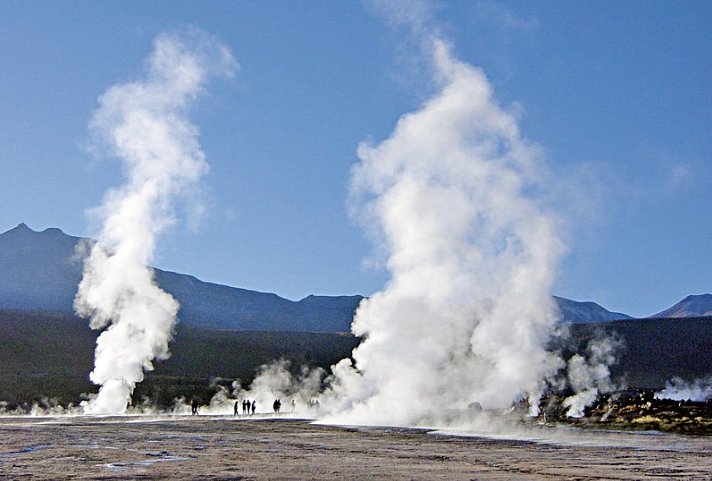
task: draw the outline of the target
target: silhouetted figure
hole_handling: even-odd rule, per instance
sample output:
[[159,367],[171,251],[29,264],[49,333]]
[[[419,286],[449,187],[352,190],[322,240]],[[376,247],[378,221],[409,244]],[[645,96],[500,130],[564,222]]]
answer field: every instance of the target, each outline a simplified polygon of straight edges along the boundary
[[254,415],[256,411],[256,402],[254,399],[251,404],[251,411],[252,415]]
[[295,412],[296,408],[296,402],[293,398],[291,401],[291,409],[293,413]]
[[245,415],[249,414],[249,401],[245,399],[242,403],[242,409],[243,415]]
[[278,399],[276,399],[273,404],[273,409],[276,414],[278,414],[280,410],[281,405],[281,401]]
[[239,413],[239,402],[237,399],[234,404],[234,414],[236,417]]
[[191,414],[194,415],[198,415],[198,412],[199,404],[198,400],[194,398],[192,401],[191,406]]

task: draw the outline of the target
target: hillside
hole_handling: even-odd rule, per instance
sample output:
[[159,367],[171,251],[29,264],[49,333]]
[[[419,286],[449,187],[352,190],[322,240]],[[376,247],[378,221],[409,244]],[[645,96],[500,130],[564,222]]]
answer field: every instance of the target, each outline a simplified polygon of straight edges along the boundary
[[[170,346],[172,357],[166,361],[156,363],[156,370],[147,374],[146,380],[138,385],[133,399],[146,395],[157,402],[168,405],[174,397],[198,395],[208,399],[215,388],[210,386],[215,378],[223,378],[228,385],[233,379],[240,379],[246,387],[260,365],[282,358],[291,361],[295,370],[304,365],[327,368],[339,360],[348,357],[360,340],[351,335],[327,333],[241,331],[197,328],[183,325],[179,327]],[[79,401],[81,393],[97,391],[89,381],[87,376],[93,366],[93,355],[97,333],[89,329],[84,321],[75,317],[0,310],[0,400],[15,403],[54,397],[65,403]],[[640,388],[662,388],[674,375],[689,380],[706,377],[712,372],[712,318],[630,320],[591,324],[575,324],[571,326],[572,340],[567,349],[580,351],[591,338],[598,336],[601,330],[618,336],[623,342],[619,365],[613,366],[613,377],[625,379],[628,386]]]
[[700,318],[666,318],[617,321],[598,324],[578,324],[572,326],[572,337],[577,340],[580,351],[590,338],[598,336],[600,332],[617,335],[623,342],[622,348],[619,354],[619,363],[612,368],[613,378],[622,378],[628,386],[639,388],[649,388],[656,389],[662,387],[666,381],[678,376],[689,381],[709,377],[712,370],[712,317]]
[[[135,393],[135,400],[144,395],[166,404],[176,397],[197,394],[209,397],[213,378],[239,379],[246,385],[251,381],[260,365],[279,359],[288,359],[296,370],[303,365],[327,368],[348,355],[359,342],[354,336],[331,333],[318,333],[261,331],[237,331],[179,326],[170,347],[172,355],[167,361],[156,362],[155,371],[148,373],[144,382],[139,384]],[[11,404],[55,397],[63,403],[79,403],[81,393],[96,392],[97,388],[89,380],[88,375],[93,367],[94,351],[98,332],[90,330],[85,321],[77,317],[6,310],[0,310],[0,338],[4,341],[0,345],[0,401],[7,401]]]

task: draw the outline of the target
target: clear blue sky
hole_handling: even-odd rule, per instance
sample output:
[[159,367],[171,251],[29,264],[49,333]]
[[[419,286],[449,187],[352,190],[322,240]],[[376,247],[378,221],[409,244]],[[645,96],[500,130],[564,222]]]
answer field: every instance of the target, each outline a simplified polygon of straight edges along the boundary
[[[400,115],[418,108],[430,91],[403,38],[359,2],[164,2],[0,1],[0,232],[24,222],[37,231],[56,226],[73,235],[90,235],[86,210],[100,203],[104,190],[122,182],[117,162],[90,155],[88,125],[100,94],[113,84],[137,78],[156,34],[192,25],[208,32],[230,47],[241,68],[234,80],[215,80],[192,114],[212,170],[205,180],[208,208],[196,231],[181,222],[160,239],[156,267],[195,275],[204,280],[275,293],[294,300],[314,294],[370,294],[380,289],[387,274],[361,266],[372,250],[360,229],[348,217],[346,203],[350,169],[358,160],[355,149],[362,140],[387,138]],[[708,1],[665,2],[520,2],[461,1],[439,3],[435,17],[460,58],[484,69],[501,104],[520,106],[522,135],[541,146],[554,175],[562,176],[562,189],[579,193],[566,238],[569,249],[553,293],[577,300],[593,300],[610,309],[642,317],[662,310],[688,294],[712,292],[712,3]]]

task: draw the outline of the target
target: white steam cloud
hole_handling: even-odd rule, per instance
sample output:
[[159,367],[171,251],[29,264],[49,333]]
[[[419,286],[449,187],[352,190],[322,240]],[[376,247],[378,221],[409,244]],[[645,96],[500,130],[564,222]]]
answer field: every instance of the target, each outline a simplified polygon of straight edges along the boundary
[[106,329],[98,338],[91,380],[101,386],[98,395],[84,405],[86,413],[125,413],[136,383],[143,380],[145,370],[151,370],[153,359],[166,359],[169,355],[168,343],[171,337],[179,304],[156,285],[152,271],[148,266],[154,254],[158,235],[174,222],[173,206],[176,199],[191,191],[209,168],[198,141],[198,130],[187,117],[188,109],[204,89],[207,79],[213,75],[231,75],[237,66],[228,49],[202,33],[192,32],[183,36],[163,34],[156,38],[153,51],[147,60],[145,77],[137,81],[113,86],[102,95],[90,126],[108,145],[112,154],[121,160],[126,177],[125,184],[107,191],[101,205],[93,212],[103,221],[101,231],[84,264],[84,275],[75,298],[75,309],[79,315],[89,318],[92,329]]
[[[289,417],[313,417],[319,412],[313,404],[320,396],[325,372],[319,368],[300,367],[298,374],[291,371],[291,363],[283,358],[260,366],[254,379],[246,389],[242,387],[240,381],[236,380],[231,383],[231,389],[219,382],[225,381],[219,378],[213,379],[214,383],[211,387],[217,390],[207,403],[198,398],[199,414],[220,415],[245,414],[242,408],[242,402],[246,400],[255,404],[255,415],[258,419],[266,415],[274,416],[273,406],[274,400],[280,400],[282,404],[279,415]],[[191,412],[192,399],[179,398],[175,400],[170,413],[175,414],[187,414]],[[250,411],[250,417],[254,414]]]
[[[390,137],[377,145],[362,144],[357,151],[361,162],[353,168],[352,185],[356,215],[378,239],[377,248],[385,252],[390,279],[385,288],[360,304],[351,330],[366,339],[353,353],[355,365],[346,359],[337,364],[325,399],[332,414],[326,421],[374,424],[429,424],[446,409],[463,409],[475,401],[486,408],[508,407],[514,400],[529,396],[534,411],[547,378],[553,378],[564,362],[545,348],[559,317],[549,292],[563,247],[557,234],[557,218],[548,212],[538,192],[545,177],[535,147],[521,137],[516,116],[499,105],[483,71],[455,58],[450,44],[435,34],[425,34],[421,20],[411,28],[421,40],[438,90],[419,110],[402,116]],[[397,22],[411,21],[398,10]]]
[[666,387],[662,390],[655,393],[655,398],[660,399],[668,399],[682,401],[706,402],[712,399],[712,376],[695,380],[691,382],[686,381],[679,377],[676,377],[666,383]]
[[[353,169],[351,191],[355,216],[372,236],[391,276],[383,290],[361,302],[352,325],[353,333],[364,338],[351,357],[334,365],[319,398],[319,409],[310,411],[326,423],[425,426],[457,426],[494,432],[518,417],[523,406],[536,416],[542,394],[574,393],[565,400],[568,416],[580,416],[598,395],[614,389],[609,370],[619,343],[613,338],[592,339],[585,352],[573,355],[568,362],[549,348],[555,338],[564,338],[568,331],[558,326],[559,314],[550,291],[564,247],[558,236],[559,220],[546,206],[547,171],[538,156],[538,149],[521,137],[516,116],[498,104],[484,72],[455,58],[450,44],[428,28],[430,10],[424,2],[391,2],[375,5],[397,26],[406,25],[422,45],[437,90],[420,109],[401,117],[390,137],[377,145],[363,143],[357,151],[361,161]],[[286,371],[263,371],[254,384],[255,392],[304,392],[303,381],[290,377]],[[307,392],[311,396],[321,375],[317,372]],[[498,418],[493,412],[512,415]]]
[[567,362],[567,379],[569,387],[573,390],[574,394],[566,398],[563,402],[563,406],[567,408],[567,416],[577,418],[584,417],[584,409],[595,401],[599,394],[606,393],[614,390],[615,386],[610,379],[610,366],[616,362],[615,355],[622,342],[612,337],[593,338],[588,344],[586,352],[582,354],[578,353],[573,355]]

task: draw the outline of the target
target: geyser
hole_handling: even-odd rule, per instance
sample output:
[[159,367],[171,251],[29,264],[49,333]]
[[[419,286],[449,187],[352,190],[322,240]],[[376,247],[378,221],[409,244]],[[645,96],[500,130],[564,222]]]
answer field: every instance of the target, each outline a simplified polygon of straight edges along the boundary
[[377,240],[376,249],[385,255],[390,278],[383,290],[361,302],[351,330],[365,339],[353,353],[354,364],[348,359],[337,364],[324,400],[330,414],[326,422],[413,425],[433,422],[444,409],[464,409],[474,401],[486,408],[508,407],[514,400],[529,396],[533,410],[546,383],[564,367],[564,361],[545,349],[559,318],[549,292],[563,247],[557,233],[558,218],[547,210],[541,194],[547,178],[536,147],[521,137],[516,116],[498,104],[484,72],[454,57],[450,43],[426,28],[422,17],[417,21],[395,8],[397,22],[406,23],[420,41],[437,90],[420,109],[402,116],[389,138],[375,145],[364,143],[357,149],[360,161],[352,171],[352,189],[355,216]]
[[92,329],[105,329],[97,340],[94,369],[90,375],[92,381],[101,386],[98,395],[83,406],[86,413],[124,413],[136,383],[142,381],[145,370],[151,370],[153,359],[166,359],[169,355],[168,345],[176,319],[178,303],[156,285],[149,263],[152,259],[158,235],[174,222],[173,205],[176,199],[194,190],[209,167],[198,142],[198,130],[187,117],[187,110],[204,89],[207,79],[214,75],[231,75],[237,66],[228,49],[206,35],[194,30],[183,35],[161,34],[154,40],[154,48],[146,63],[145,77],[134,82],[112,86],[99,98],[99,105],[89,126],[108,145],[110,152],[121,160],[126,178],[124,185],[108,190],[101,205],[92,211],[102,224],[97,243],[91,247],[84,264],[84,273],[75,300],[75,310],[79,315],[89,318]]

